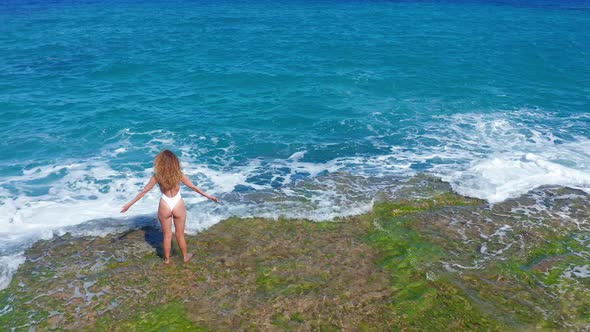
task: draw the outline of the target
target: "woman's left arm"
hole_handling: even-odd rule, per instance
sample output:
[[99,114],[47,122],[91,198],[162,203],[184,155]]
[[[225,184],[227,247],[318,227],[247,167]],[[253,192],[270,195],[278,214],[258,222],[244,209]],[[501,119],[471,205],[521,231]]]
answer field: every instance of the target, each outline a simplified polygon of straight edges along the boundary
[[148,192],[154,187],[157,182],[155,176],[152,176],[148,183],[146,185],[144,189],[131,201],[125,205],[123,207],[121,211],[121,213],[122,213],[126,212],[129,208],[139,200]]

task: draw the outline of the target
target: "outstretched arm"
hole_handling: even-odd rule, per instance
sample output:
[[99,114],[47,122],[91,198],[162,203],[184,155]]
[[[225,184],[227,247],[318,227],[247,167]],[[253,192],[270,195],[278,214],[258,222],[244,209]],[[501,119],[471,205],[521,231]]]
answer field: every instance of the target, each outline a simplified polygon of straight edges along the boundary
[[122,207],[121,213],[123,213],[127,211],[131,206],[139,200],[148,192],[154,187],[157,181],[153,175],[143,190],[131,201]]
[[216,202],[217,203],[222,203],[219,199],[204,192],[193,184],[184,173],[181,179],[181,182],[191,189],[195,191],[205,197]]

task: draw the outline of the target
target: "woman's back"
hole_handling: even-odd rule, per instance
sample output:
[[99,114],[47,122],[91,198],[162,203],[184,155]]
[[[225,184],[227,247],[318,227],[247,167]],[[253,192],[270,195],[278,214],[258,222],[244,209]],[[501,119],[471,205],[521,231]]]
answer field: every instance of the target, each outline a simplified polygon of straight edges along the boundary
[[173,197],[177,195],[180,191],[180,181],[177,185],[170,188],[165,188],[159,181],[158,183],[161,193],[169,197]]

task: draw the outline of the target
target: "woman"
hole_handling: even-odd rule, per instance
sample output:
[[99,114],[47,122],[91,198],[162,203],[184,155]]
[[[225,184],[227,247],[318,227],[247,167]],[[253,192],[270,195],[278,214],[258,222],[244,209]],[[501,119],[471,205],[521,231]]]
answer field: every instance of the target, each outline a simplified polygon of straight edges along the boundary
[[220,199],[207,194],[193,184],[184,174],[181,169],[179,160],[175,154],[169,150],[165,150],[156,156],[154,163],[154,174],[143,190],[131,201],[122,207],[121,213],[125,212],[135,203],[154,187],[156,183],[159,185],[162,195],[159,202],[158,215],[162,228],[164,236],[163,242],[164,260],[164,264],[170,264],[170,257],[172,237],[171,223],[174,222],[177,241],[182,253],[184,262],[188,262],[193,257],[194,253],[188,253],[184,233],[186,217],[186,210],[185,205],[180,193],[180,182],[200,194],[220,204]]

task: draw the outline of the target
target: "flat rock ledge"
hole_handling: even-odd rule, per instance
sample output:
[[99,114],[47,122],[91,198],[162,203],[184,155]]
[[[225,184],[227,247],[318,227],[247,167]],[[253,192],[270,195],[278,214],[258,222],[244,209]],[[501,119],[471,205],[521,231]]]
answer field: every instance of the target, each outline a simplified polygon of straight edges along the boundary
[[187,236],[189,250],[197,255],[185,265],[174,243],[172,264],[165,266],[161,257],[161,234],[156,226],[100,237],[74,237],[68,234],[37,243],[26,252],[27,260],[19,269],[8,288],[0,292],[0,325],[10,331],[80,330],[146,331],[283,331],[488,330],[590,330],[590,200],[587,194],[574,189],[558,187],[539,188],[520,198],[491,206],[482,201],[453,193],[448,184],[434,178],[420,176],[410,179],[407,187],[392,196],[378,198],[371,213],[325,222],[286,219],[230,218],[195,236]]

